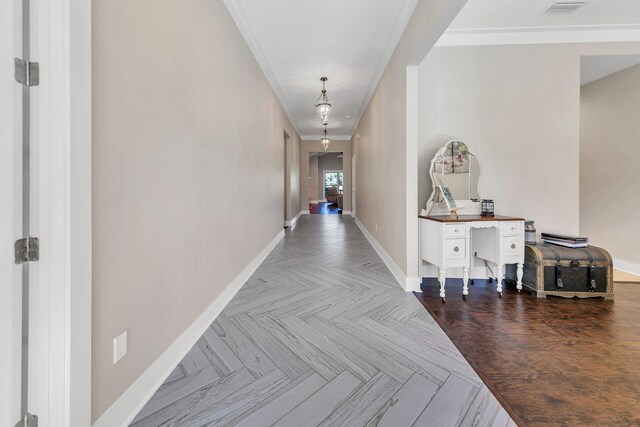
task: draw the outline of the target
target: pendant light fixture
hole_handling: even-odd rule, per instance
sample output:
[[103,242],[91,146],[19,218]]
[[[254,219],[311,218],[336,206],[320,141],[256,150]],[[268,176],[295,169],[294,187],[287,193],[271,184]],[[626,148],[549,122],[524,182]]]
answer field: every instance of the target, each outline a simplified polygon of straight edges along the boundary
[[327,133],[326,124],[324,126],[324,132],[323,136],[320,140],[323,146],[323,149],[326,151],[328,149],[330,142],[330,138],[329,138]]
[[315,105],[318,115],[321,120],[323,125],[328,125],[329,116],[331,111],[331,105],[327,96],[326,92],[325,83],[328,79],[327,77],[321,77],[322,85],[322,89],[321,94],[317,100]]

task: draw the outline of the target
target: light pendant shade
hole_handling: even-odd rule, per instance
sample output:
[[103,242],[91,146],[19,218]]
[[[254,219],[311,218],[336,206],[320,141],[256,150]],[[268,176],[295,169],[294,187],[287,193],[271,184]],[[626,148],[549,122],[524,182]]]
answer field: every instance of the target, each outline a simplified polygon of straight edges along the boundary
[[316,102],[315,106],[317,111],[318,116],[324,125],[328,124],[329,117],[331,112],[331,105],[329,101],[328,97],[326,93],[325,83],[329,78],[323,77],[321,79],[323,86],[321,94]]
[[330,139],[328,136],[326,128],[326,124],[325,126],[324,133],[322,138],[320,140],[323,146],[323,149],[326,150],[328,149],[330,143]]

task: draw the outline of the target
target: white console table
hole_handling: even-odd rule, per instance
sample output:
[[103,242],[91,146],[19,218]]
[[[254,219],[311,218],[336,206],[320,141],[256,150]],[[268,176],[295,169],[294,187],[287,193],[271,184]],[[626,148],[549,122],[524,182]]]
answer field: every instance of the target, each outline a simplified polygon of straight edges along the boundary
[[440,285],[440,297],[445,300],[445,291],[446,271],[450,268],[463,268],[463,296],[468,295],[468,285],[471,263],[474,257],[480,258],[496,265],[497,292],[502,296],[502,280],[505,264],[517,264],[517,289],[522,290],[522,283],[524,256],[524,219],[503,216],[485,217],[478,215],[462,215],[455,219],[450,215],[433,215],[429,216],[419,216],[420,228],[420,253],[421,259],[439,268],[438,277]]

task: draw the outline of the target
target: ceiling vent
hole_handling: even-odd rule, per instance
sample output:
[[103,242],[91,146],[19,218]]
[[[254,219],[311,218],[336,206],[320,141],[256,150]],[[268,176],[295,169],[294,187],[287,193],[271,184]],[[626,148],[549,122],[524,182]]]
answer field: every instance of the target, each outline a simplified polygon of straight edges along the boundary
[[581,7],[586,3],[583,1],[559,1],[550,6],[546,11],[546,13],[568,13],[573,12]]

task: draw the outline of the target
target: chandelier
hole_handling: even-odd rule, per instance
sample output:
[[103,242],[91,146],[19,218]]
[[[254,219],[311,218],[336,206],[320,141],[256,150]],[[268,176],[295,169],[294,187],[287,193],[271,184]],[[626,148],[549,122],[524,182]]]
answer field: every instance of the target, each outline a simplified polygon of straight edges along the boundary
[[319,117],[322,121],[323,126],[328,124],[329,117],[331,110],[331,105],[327,96],[326,92],[325,83],[328,79],[327,77],[321,77],[322,85],[322,89],[321,93],[316,102],[315,106]]
[[330,138],[329,138],[327,133],[326,124],[324,126],[324,131],[323,136],[320,140],[322,144],[324,150],[327,150],[329,146],[330,142]]

